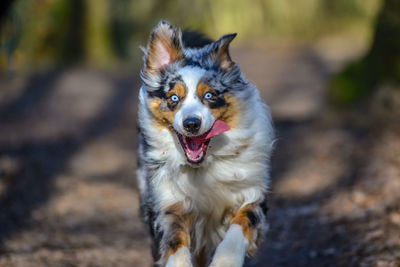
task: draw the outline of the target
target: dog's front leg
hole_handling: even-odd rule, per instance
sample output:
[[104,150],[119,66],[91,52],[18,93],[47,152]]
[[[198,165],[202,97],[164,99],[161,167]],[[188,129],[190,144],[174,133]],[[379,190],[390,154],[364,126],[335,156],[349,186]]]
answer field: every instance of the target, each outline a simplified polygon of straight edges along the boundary
[[163,233],[162,236],[160,249],[161,257],[159,264],[163,266],[172,267],[192,267],[190,248],[190,231],[193,221],[193,217],[190,213],[185,213],[181,205],[175,204],[164,211],[162,215],[160,227]]
[[217,248],[212,261],[209,267],[238,267],[242,266],[247,252],[251,254],[255,253],[257,246],[257,241],[262,234],[265,222],[265,217],[259,205],[255,204],[249,204],[244,207],[231,219],[229,228],[224,238]]

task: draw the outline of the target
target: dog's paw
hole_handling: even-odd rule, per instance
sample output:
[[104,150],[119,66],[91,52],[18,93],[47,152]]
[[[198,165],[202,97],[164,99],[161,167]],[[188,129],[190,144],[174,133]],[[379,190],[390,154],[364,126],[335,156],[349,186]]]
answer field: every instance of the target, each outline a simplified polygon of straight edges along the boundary
[[247,239],[243,236],[242,232],[242,228],[238,225],[231,225],[222,242],[218,246],[216,250],[212,261],[209,267],[239,267],[243,266],[245,254],[248,247],[248,243]]
[[211,267],[242,267],[243,263],[243,259],[242,258],[238,258],[237,255],[236,255],[232,253],[226,253],[224,254],[216,255],[216,257],[214,257],[212,263],[208,266]]
[[191,260],[191,254],[188,248],[186,247],[181,247],[173,254],[169,257],[167,262],[166,267],[193,267]]

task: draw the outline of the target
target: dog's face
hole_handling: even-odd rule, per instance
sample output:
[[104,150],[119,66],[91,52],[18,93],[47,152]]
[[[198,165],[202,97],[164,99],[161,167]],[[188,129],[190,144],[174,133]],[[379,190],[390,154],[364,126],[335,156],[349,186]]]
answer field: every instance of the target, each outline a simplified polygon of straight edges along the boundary
[[204,159],[209,142],[212,137],[233,128],[240,122],[240,98],[245,96],[242,91],[247,82],[243,79],[239,68],[230,58],[228,48],[229,44],[237,34],[225,35],[215,42],[198,49],[185,48],[182,42],[181,32],[166,22],[160,22],[152,32],[144,58],[145,63],[141,76],[147,91],[147,103],[153,117],[155,127],[168,129],[176,133],[184,151],[188,161],[193,164],[200,164]]

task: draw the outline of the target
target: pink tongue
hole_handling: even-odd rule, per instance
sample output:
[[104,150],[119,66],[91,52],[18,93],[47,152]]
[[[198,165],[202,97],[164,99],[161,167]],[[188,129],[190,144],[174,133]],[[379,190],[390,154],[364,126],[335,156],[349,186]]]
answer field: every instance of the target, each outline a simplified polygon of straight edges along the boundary
[[195,137],[191,138],[197,142],[204,142],[204,141],[213,137],[229,130],[230,130],[230,127],[224,122],[220,120],[216,120],[213,125],[210,131],[205,135],[197,137]]
[[206,136],[205,139],[209,139],[213,137],[229,130],[230,130],[230,127],[224,122],[220,120],[216,120],[218,121],[215,121],[211,129]]

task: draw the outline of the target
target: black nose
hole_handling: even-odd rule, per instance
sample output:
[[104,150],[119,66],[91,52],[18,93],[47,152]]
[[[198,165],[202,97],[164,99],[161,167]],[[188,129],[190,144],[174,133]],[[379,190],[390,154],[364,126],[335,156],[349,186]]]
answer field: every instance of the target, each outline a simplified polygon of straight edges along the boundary
[[200,128],[201,124],[201,120],[197,118],[193,117],[194,118],[188,118],[183,121],[183,126],[185,130],[193,134],[197,133]]

